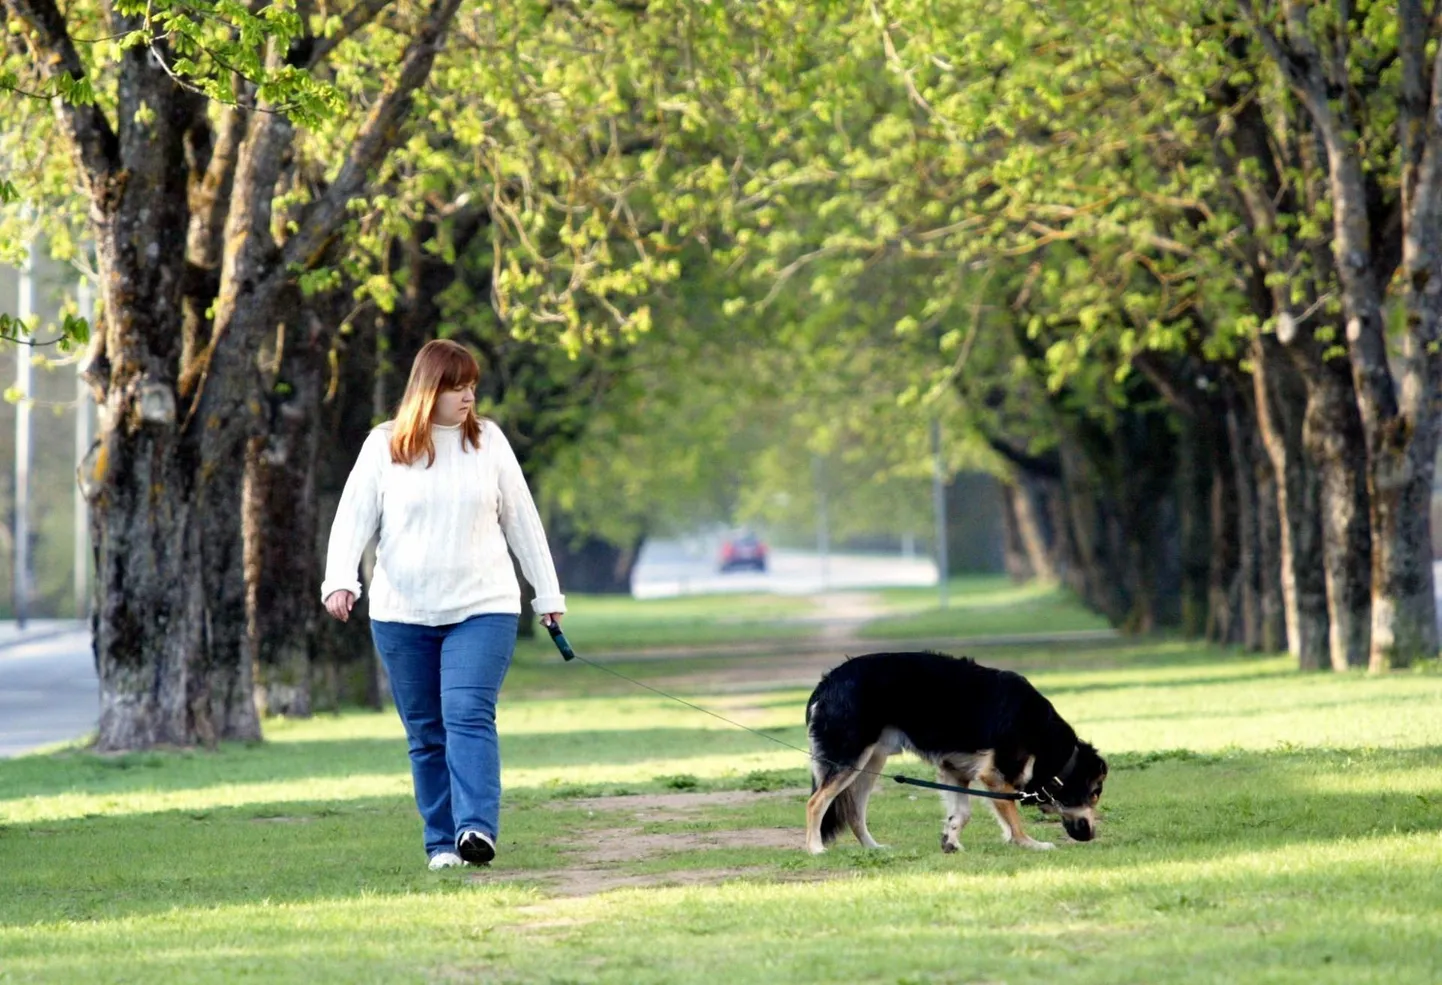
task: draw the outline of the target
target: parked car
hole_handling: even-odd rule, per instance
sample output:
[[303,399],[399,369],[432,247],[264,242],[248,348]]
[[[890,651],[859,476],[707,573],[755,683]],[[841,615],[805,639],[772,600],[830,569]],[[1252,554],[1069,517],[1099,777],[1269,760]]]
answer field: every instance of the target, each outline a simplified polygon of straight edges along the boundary
[[740,532],[728,536],[723,540],[720,553],[720,571],[724,573],[740,569],[751,569],[761,572],[766,572],[768,551],[766,544],[755,535],[749,532]]

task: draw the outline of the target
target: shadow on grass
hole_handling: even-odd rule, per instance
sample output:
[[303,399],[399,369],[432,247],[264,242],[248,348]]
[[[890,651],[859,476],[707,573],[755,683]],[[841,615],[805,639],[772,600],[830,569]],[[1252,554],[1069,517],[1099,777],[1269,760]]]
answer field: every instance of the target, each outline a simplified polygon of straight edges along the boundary
[[[1156,754],[1118,763],[1104,803],[1102,836],[1096,843],[1042,856],[998,844],[993,826],[979,815],[964,837],[969,852],[958,858],[941,856],[934,846],[941,810],[932,796],[906,796],[888,788],[872,807],[872,829],[893,851],[866,852],[844,842],[821,860],[768,852],[692,852],[675,864],[700,868],[761,862],[778,872],[959,871],[1008,875],[1047,867],[1064,868],[1084,881],[1123,875],[1138,864],[1186,861],[1207,862],[1300,843],[1359,845],[1374,837],[1442,830],[1435,791],[1317,791],[1316,777],[1436,767],[1442,747],[1424,749],[1218,755]],[[181,810],[8,825],[0,829],[0,868],[7,890],[0,898],[0,924],[14,926],[69,920],[100,920],[188,907],[346,899],[367,895],[458,892],[461,886],[424,872],[419,821],[408,795],[315,802],[261,802],[210,810]],[[502,858],[494,870],[497,879],[536,877],[571,860],[564,849],[585,838],[625,838],[628,816],[546,803],[542,790],[510,791],[503,811]],[[710,811],[703,809],[678,825],[692,828],[713,819],[741,827],[802,825],[797,805],[788,798]],[[1028,811],[1027,827],[1038,838],[1064,840],[1058,828]]]
[[[0,802],[0,819],[7,801],[80,792],[96,795],[195,790],[226,784],[266,783],[389,773],[410,773],[405,739],[363,738],[223,745],[215,751],[150,752],[108,756],[73,751],[25,758],[0,764],[4,795]],[[775,751],[784,748],[740,729],[657,727],[627,730],[591,730],[501,735],[501,760],[508,769],[623,766],[655,760]],[[804,725],[762,731],[805,749]],[[805,764],[805,754],[796,752],[798,766]]]
[[[405,774],[410,770],[403,737],[313,739],[281,739],[253,746],[227,744],[214,751],[150,752],[105,757],[73,750],[0,762],[0,818],[7,800],[81,792],[88,795],[203,789],[223,783],[256,783],[380,774]],[[678,706],[677,713],[697,722],[698,727],[605,728],[509,733],[502,712],[501,737],[503,762],[511,769],[623,766],[655,760],[779,751],[783,746]],[[1189,674],[1170,659],[1165,670],[1142,680],[1119,682],[1086,672],[1083,680],[1043,685],[1042,691],[1050,697],[1119,691],[1218,686],[1296,680],[1290,672],[1257,665],[1252,671],[1208,676]],[[696,701],[727,718],[745,718],[737,703],[752,711],[775,713],[792,706],[791,722],[761,730],[789,745],[805,748],[803,688],[780,695],[699,696]],[[1086,727],[1107,723],[1235,717],[1235,707],[1150,712],[1137,700],[1115,715],[1087,716]],[[1313,694],[1301,707],[1342,709],[1385,703],[1411,707],[1434,698],[1429,693],[1385,694],[1350,688],[1344,698],[1323,701]],[[610,695],[563,698],[569,720],[625,723]],[[664,698],[636,689],[633,694],[644,701],[664,702]],[[393,712],[386,712],[366,721],[394,723]],[[797,766],[804,765],[804,754],[797,752]],[[657,665],[639,668],[655,674]]]

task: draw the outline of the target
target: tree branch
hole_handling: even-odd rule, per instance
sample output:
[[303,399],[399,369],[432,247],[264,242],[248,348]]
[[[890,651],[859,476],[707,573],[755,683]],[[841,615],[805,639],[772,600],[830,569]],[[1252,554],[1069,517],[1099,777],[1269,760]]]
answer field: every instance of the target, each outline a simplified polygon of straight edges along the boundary
[[460,4],[460,0],[434,0],[427,16],[403,56],[399,73],[391,86],[375,106],[355,137],[350,153],[334,181],[319,200],[308,210],[297,233],[288,243],[283,254],[282,272],[294,265],[309,269],[316,265],[344,219],[349,201],[360,193],[367,183],[369,172],[380,163],[398,138],[397,130],[409,112],[414,93],[426,80]]
[[987,433],[983,430],[986,442],[997,454],[1023,472],[1038,477],[1059,481],[1062,477],[1060,465],[1054,458],[1037,456],[1027,453],[1001,437]]
[[342,17],[339,29],[331,36],[311,39],[308,52],[301,50],[299,38],[286,59],[289,63],[302,65],[312,69],[323,61],[333,50],[376,18],[394,0],[358,0]]
[[[63,127],[69,134],[79,163],[92,191],[92,200],[100,204],[96,189],[108,196],[110,184],[120,169],[120,145],[115,130],[102,110],[97,105],[77,105],[57,98],[54,107]],[[24,33],[38,70],[49,80],[62,75],[78,81],[86,78],[86,71],[69,33],[65,18],[53,0],[4,0],[5,7],[29,28]]]
[[1402,165],[1402,212],[1409,212],[1418,179],[1418,173],[1426,143],[1428,102],[1426,52],[1430,23],[1420,0],[1398,0],[1398,43],[1401,62],[1400,90],[1398,107]]
[[1329,105],[1326,79],[1322,71],[1321,53],[1308,33],[1306,8],[1295,0],[1287,0],[1285,5],[1289,39],[1285,42],[1260,15],[1253,0],[1239,0],[1240,7],[1258,35],[1267,51],[1289,85],[1304,103],[1320,127],[1335,133],[1337,129],[1335,115]]

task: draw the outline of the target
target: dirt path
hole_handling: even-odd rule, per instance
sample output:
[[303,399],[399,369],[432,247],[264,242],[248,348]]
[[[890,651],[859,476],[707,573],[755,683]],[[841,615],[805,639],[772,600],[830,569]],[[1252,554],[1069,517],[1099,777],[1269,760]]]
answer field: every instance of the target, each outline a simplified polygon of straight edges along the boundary
[[[556,810],[583,810],[604,817],[612,826],[587,830],[587,836],[566,845],[576,864],[538,874],[554,898],[575,898],[623,888],[663,885],[711,884],[752,875],[763,876],[770,882],[782,878],[810,879],[819,877],[808,873],[779,874],[767,866],[696,867],[657,873],[629,872],[628,866],[677,854],[736,849],[801,849],[803,835],[800,826],[648,832],[643,826],[664,822],[695,822],[716,809],[782,798],[802,799],[808,792],[799,788],[765,792],[682,793],[620,796],[552,801],[547,807]],[[541,913],[550,912],[552,902],[526,908]],[[489,872],[473,874],[473,881],[489,881]],[[552,921],[543,921],[530,926],[551,926]]]

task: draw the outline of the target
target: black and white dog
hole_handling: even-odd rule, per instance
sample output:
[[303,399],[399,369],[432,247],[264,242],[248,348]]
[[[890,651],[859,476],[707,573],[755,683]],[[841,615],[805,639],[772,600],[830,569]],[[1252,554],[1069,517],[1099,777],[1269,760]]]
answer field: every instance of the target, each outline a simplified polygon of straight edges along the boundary
[[[867,829],[866,812],[869,794],[888,757],[907,749],[936,767],[941,783],[1034,795],[1043,811],[1061,816],[1067,835],[1080,842],[1096,836],[1096,807],[1107,773],[1106,763],[1092,746],[1082,741],[1045,698],[1020,674],[981,666],[971,660],[929,652],[875,653],[851,659],[825,674],[807,703],[806,716],[812,758],[813,792],[807,804],[806,848],[819,855],[846,824],[865,848],[880,848]],[[971,799],[967,794],[944,792],[947,814],[940,839],[943,852],[957,852],[960,832],[971,816]],[[1002,827],[1004,841],[1034,849],[1052,849],[1052,844],[1031,839],[1023,830],[1016,801],[987,799]]]

